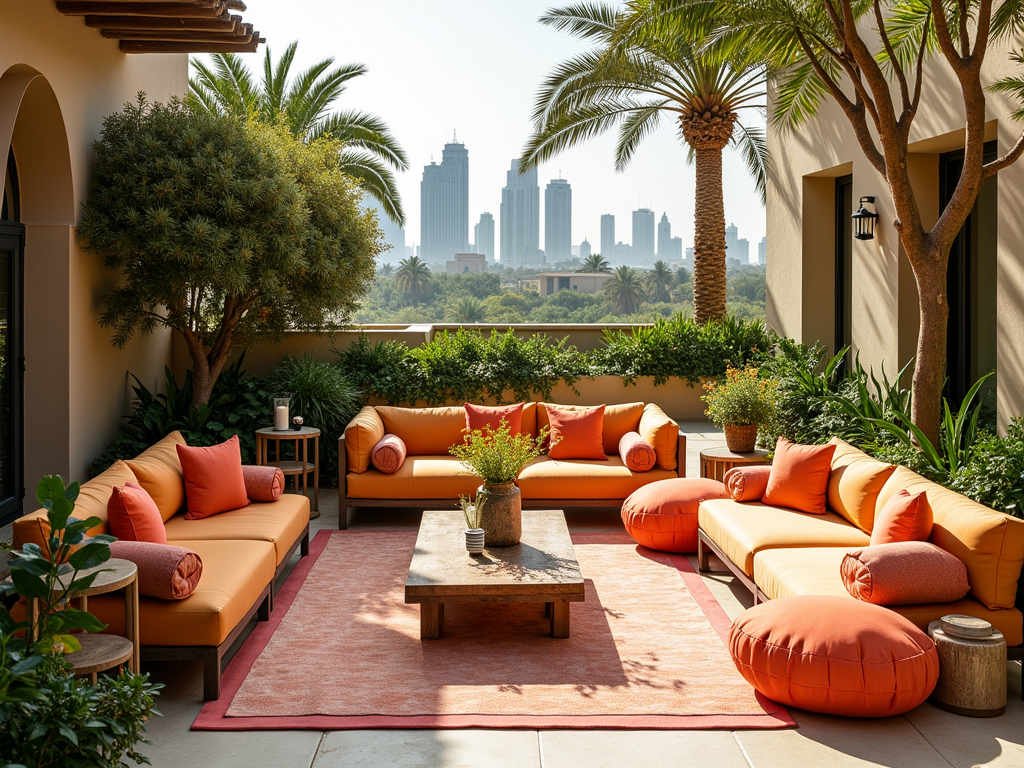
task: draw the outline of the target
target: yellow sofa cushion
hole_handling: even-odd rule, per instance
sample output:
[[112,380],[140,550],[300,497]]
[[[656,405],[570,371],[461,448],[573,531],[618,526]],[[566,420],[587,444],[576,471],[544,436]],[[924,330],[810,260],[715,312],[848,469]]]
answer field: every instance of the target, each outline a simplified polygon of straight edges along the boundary
[[349,474],[347,480],[347,495],[350,500],[365,499],[433,499],[444,500],[444,508],[453,508],[461,494],[473,495],[480,484],[480,478],[465,473],[460,462],[449,455],[410,455],[395,473],[385,474],[372,467],[361,474]]
[[754,554],[766,549],[833,546],[867,546],[870,540],[869,536],[834,513],[828,511],[825,515],[807,514],[784,508],[757,503],[742,503],[729,499],[713,499],[700,503],[698,514],[699,527],[718,545],[729,559],[748,575],[753,576]]
[[619,456],[615,454],[604,461],[554,460],[547,457],[539,457],[531,462],[521,473],[518,483],[525,499],[590,500],[623,500],[636,490],[652,482],[676,477],[675,473],[658,468],[645,472],[633,472],[626,467]]
[[[850,547],[826,547],[822,548],[774,549],[758,552],[754,558],[754,580],[765,595],[772,599],[798,595],[827,595],[853,598],[843,584],[839,566]],[[949,614],[963,614],[985,619],[1002,632],[1010,646],[1018,645],[1024,642],[1024,617],[1016,608],[991,610],[975,599],[969,596],[949,603],[885,607],[902,615],[922,629],[927,629],[928,623]]]
[[382,420],[386,432],[394,434],[401,438],[406,444],[409,456],[443,455],[448,453],[450,447],[463,441],[465,436],[463,431],[466,427],[466,416],[464,406],[455,406],[432,408],[404,408],[389,406],[377,406],[376,409]]
[[903,488],[912,494],[924,492],[932,509],[934,522],[929,540],[959,558],[967,567],[972,596],[992,610],[1014,608],[1024,555],[1024,521],[993,510],[928,480],[903,467],[898,467],[882,488],[877,501],[879,508]]
[[174,431],[133,459],[125,461],[137,478],[138,482],[154,500],[162,518],[166,522],[184,507],[185,495],[183,473],[176,449],[176,445],[187,445],[180,432]]
[[878,494],[895,469],[894,465],[878,461],[838,438],[833,438],[830,443],[836,445],[827,492],[828,507],[865,532],[870,533],[873,527]]
[[685,461],[685,457],[678,457],[679,437],[679,428],[677,423],[667,416],[658,405],[649,402],[644,408],[637,430],[645,442],[651,444],[654,448],[658,467],[671,471],[676,471],[680,461]]
[[346,465],[348,471],[358,473],[364,472],[370,467],[372,450],[385,434],[383,421],[374,406],[364,406],[347,426],[345,432]]
[[[276,565],[274,545],[261,541],[180,540],[173,543],[198,553],[203,562],[203,572],[196,590],[188,598],[178,601],[167,601],[149,597],[140,597],[140,643],[144,646],[216,646],[221,644],[253,605],[263,590],[274,578]],[[109,626],[106,632],[124,635],[124,606],[121,594],[109,594],[89,598],[87,609]]]
[[196,520],[187,520],[184,514],[176,515],[165,523],[168,543],[178,545],[178,541],[215,540],[248,540],[269,542],[275,546],[275,566],[281,564],[296,541],[303,536],[309,521],[310,501],[305,495],[285,493],[276,501],[268,503],[252,503],[243,508]]
[[[138,482],[136,477],[125,461],[118,460],[104,472],[81,486],[73,514],[76,518],[83,519],[94,516],[100,518],[101,523],[89,531],[90,535],[109,532],[107,524],[107,504],[115,486],[122,486],[129,482]],[[15,547],[20,547],[27,543],[33,543],[43,546],[49,535],[49,527],[45,510],[38,510],[13,521],[13,539]]]

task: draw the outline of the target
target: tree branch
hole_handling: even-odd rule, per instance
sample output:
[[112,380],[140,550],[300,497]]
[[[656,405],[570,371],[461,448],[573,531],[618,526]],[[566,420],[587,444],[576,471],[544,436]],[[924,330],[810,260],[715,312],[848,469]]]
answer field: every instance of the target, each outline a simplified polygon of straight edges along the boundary
[[982,173],[982,181],[986,180],[997,173],[1001,170],[1013,164],[1024,155],[1024,133],[1022,133],[1011,150],[1001,157],[983,166]]
[[903,117],[911,108],[911,98],[907,78],[889,38],[885,26],[879,0],[874,0],[873,5],[874,13],[880,37],[887,55],[892,65],[899,84],[903,111],[900,119],[902,123]]
[[908,122],[912,122],[917,113],[923,88],[923,74],[925,55],[927,50],[929,23],[931,19],[931,11],[926,16],[916,62],[915,89],[912,101],[911,114]]
[[963,61],[956,49],[950,33],[944,7],[943,0],[931,0],[932,15],[934,19],[937,37],[941,51],[955,72],[959,75],[963,67]]
[[992,0],[981,0],[978,7],[977,30],[975,46],[971,56],[972,61],[979,62],[979,66],[984,59],[986,54],[991,32],[992,8]]
[[960,53],[963,59],[967,59],[970,53],[970,43],[968,31],[968,15],[967,0],[958,0],[958,13]]

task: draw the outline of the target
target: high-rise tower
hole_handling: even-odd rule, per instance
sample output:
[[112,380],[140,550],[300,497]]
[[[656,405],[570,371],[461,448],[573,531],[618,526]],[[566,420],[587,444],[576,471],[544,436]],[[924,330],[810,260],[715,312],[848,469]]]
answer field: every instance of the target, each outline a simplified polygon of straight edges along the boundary
[[555,262],[571,258],[572,254],[571,220],[572,216],[572,190],[568,181],[560,178],[551,180],[545,191],[545,250],[547,262]]
[[667,213],[663,213],[657,228],[657,258],[663,260],[670,260],[672,257],[671,239],[672,241],[671,229],[671,225],[667,217]]
[[468,204],[469,171],[468,152],[463,144],[454,141],[444,146],[440,166],[434,162],[424,168],[421,184],[421,257],[428,262],[446,261],[456,253],[465,252],[469,249],[468,235],[469,231]]
[[485,255],[486,259],[488,263],[493,263],[494,259],[495,233],[494,219],[491,213],[485,212],[481,214],[478,222],[474,228],[474,241],[476,252]]
[[653,265],[655,252],[655,216],[653,210],[642,208],[633,212],[632,217],[632,259],[637,265],[648,266]]
[[543,263],[543,254],[539,248],[539,215],[540,195],[536,167],[519,175],[519,159],[513,159],[507,175],[507,183],[503,189],[500,213],[500,253],[502,265],[513,268]]
[[615,218],[613,214],[603,214],[600,219],[600,242],[601,254],[604,259],[610,263],[614,262],[615,254]]

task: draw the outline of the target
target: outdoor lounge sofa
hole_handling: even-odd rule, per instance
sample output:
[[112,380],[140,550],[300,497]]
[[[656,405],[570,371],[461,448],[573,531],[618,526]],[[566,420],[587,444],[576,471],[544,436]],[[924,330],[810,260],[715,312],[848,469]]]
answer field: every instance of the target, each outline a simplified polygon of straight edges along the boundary
[[[176,431],[132,460],[116,462],[111,468],[81,486],[74,514],[77,518],[97,517],[104,521],[89,533],[107,533],[107,503],[114,487],[133,481],[145,488],[160,507],[169,543],[195,551],[203,561],[203,572],[195,591],[186,599],[171,601],[141,596],[139,608],[141,656],[143,660],[202,660],[204,667],[204,699],[211,700],[219,698],[222,657],[253,617],[268,621],[273,602],[274,583],[297,548],[307,555],[309,544],[309,499],[300,494],[284,494],[273,503],[250,503],[247,507],[197,520],[187,520],[179,507],[184,497],[183,475],[174,445],[186,443]],[[109,626],[107,631],[124,635],[123,596],[116,594],[89,598],[88,610]],[[14,547],[33,542],[41,545],[48,533],[45,511],[39,510],[14,521]]]
[[[481,480],[467,472],[448,450],[464,439],[466,416],[464,407],[408,408],[366,405],[349,424],[339,442],[340,528],[347,527],[346,507],[451,507],[462,494],[473,495]],[[534,509],[568,507],[619,507],[631,493],[646,484],[685,475],[685,436],[656,404],[633,403],[606,406],[603,437],[606,460],[554,460],[544,455],[530,462],[518,480],[524,506]],[[648,472],[633,472],[625,466],[618,453],[619,438],[634,430],[656,449],[657,465]],[[371,466],[370,458],[373,447],[388,433],[395,434],[405,442],[409,453],[398,471],[388,475]],[[544,403],[526,403],[522,414],[522,430],[534,436],[549,423]]]
[[921,477],[903,466],[885,465],[839,439],[832,439],[836,445],[829,485],[829,512],[817,516],[758,502],[742,503],[729,499],[704,500],[699,507],[698,559],[701,571],[708,571],[708,554],[713,551],[754,595],[755,602],[795,595],[832,595],[852,598],[843,583],[839,567],[847,550],[868,546],[875,512],[903,488],[912,493],[925,492],[935,520],[929,541],[958,557],[966,567],[971,590],[965,598],[951,603],[887,606],[923,629],[932,621],[949,614],[964,614],[987,620],[1006,637],[1010,658],[1024,658],[1024,593],[1019,583],[1024,556],[1024,521],[995,511]]

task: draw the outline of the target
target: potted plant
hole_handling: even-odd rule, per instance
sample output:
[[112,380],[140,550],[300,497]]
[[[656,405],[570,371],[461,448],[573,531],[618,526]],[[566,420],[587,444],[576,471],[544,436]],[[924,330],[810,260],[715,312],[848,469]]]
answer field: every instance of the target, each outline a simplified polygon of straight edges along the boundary
[[522,529],[521,510],[521,493],[515,482],[528,463],[541,454],[548,431],[545,427],[537,438],[521,433],[513,435],[507,422],[503,419],[497,430],[475,430],[467,433],[466,442],[450,447],[450,453],[462,462],[467,470],[482,479],[483,483],[477,490],[476,504],[484,503],[480,524],[485,529],[485,542],[487,546],[511,546],[519,543]]
[[466,549],[471,554],[481,554],[485,544],[485,530],[481,525],[482,515],[486,505],[487,497],[478,495],[475,503],[469,497],[462,495],[459,502],[463,512],[467,527],[464,532]]
[[702,399],[707,405],[705,413],[712,422],[724,430],[728,449],[735,453],[747,453],[755,450],[758,426],[769,421],[774,411],[777,385],[774,381],[759,377],[757,368],[749,367],[742,369],[728,368],[724,380],[705,382]]

